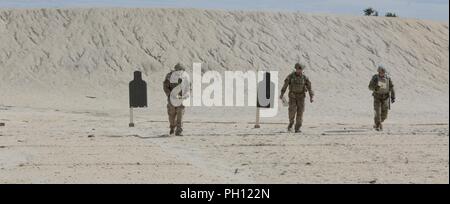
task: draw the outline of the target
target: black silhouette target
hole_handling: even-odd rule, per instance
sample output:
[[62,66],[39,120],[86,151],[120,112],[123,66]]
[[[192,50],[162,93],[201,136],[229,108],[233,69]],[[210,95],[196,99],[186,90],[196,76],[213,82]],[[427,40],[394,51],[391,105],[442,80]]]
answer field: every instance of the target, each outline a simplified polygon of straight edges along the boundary
[[142,79],[142,73],[139,71],[135,71],[134,74],[134,78],[129,84],[129,98],[130,108],[141,108],[146,107],[148,106],[147,101],[147,86],[146,82]]
[[257,88],[257,107],[260,108],[269,108],[273,107],[274,103],[274,95],[275,90],[274,85],[271,81],[271,74],[268,72],[266,72],[262,81],[258,83]]

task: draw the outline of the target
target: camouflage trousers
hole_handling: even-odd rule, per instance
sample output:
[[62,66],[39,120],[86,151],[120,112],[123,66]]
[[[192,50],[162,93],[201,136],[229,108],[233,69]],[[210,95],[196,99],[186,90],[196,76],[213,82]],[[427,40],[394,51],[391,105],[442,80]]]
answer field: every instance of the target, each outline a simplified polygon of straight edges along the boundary
[[299,93],[299,94],[291,92],[290,94],[289,92],[289,109],[288,107],[289,115],[289,124],[288,128],[292,128],[295,119],[295,130],[299,130],[302,125],[303,120],[303,116],[305,105],[305,94]]
[[388,110],[389,102],[387,98],[374,97],[374,104],[373,102],[375,115],[374,119],[374,123],[377,125],[380,124],[386,120],[388,115]]
[[170,128],[172,129],[176,128],[177,132],[181,132],[182,130],[182,121],[185,109],[185,107],[184,106],[180,106],[176,107],[169,103],[167,104],[167,109],[169,118]]

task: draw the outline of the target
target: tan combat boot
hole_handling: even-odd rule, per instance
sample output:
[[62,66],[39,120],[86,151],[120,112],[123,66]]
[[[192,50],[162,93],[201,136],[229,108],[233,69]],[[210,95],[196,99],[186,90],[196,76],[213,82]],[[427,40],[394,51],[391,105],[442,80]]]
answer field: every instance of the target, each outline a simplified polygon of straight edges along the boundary
[[288,132],[292,132],[292,129],[293,123],[289,123],[288,127],[287,128]]
[[182,129],[181,128],[177,128],[175,132],[175,135],[178,136],[183,136],[182,131]]
[[377,122],[374,126],[374,129],[377,131],[381,131],[381,123]]

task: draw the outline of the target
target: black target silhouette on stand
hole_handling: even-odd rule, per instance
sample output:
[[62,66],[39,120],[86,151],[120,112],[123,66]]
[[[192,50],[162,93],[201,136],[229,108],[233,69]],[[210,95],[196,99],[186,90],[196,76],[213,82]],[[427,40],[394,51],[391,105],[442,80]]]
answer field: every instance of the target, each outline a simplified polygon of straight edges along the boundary
[[134,74],[134,78],[129,84],[129,94],[130,114],[130,120],[129,127],[134,127],[133,114],[133,109],[136,108],[144,108],[148,106],[147,103],[147,86],[146,82],[142,79],[142,73],[139,71],[135,71]]
[[260,128],[260,109],[263,108],[272,108],[274,105],[274,101],[275,95],[274,97],[275,91],[275,87],[274,83],[271,82],[271,74],[267,71],[264,75],[263,80],[258,83],[257,86],[257,105],[256,116],[256,120],[254,128]]

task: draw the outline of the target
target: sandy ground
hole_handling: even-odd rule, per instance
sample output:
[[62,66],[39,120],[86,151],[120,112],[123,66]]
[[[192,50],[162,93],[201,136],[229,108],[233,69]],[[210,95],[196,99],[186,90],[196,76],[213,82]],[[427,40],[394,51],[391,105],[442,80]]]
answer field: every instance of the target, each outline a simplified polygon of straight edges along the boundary
[[6,127],[0,127],[0,183],[449,183],[449,144],[448,123],[420,124],[387,124],[384,132],[374,132],[368,125],[329,123],[306,123],[302,134],[284,133],[285,124],[268,122],[263,124],[261,129],[253,129],[253,124],[245,122],[187,120],[185,124],[185,135],[181,137],[167,136],[167,122],[159,117],[138,116],[135,129],[127,127],[128,119],[125,112],[116,114],[95,112],[84,112],[12,107],[2,107],[0,122],[6,122]]

